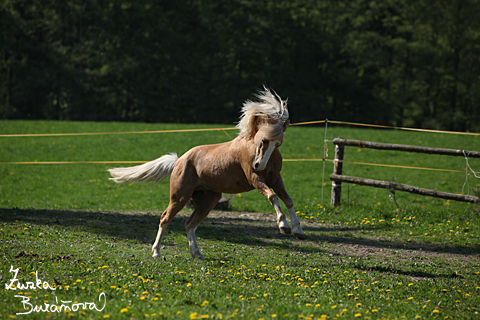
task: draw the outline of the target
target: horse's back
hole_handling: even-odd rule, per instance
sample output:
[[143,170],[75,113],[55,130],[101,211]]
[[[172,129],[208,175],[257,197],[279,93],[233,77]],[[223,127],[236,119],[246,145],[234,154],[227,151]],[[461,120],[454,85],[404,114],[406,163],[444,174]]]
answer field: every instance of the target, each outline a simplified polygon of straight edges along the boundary
[[196,188],[202,188],[225,193],[238,193],[252,190],[253,188],[246,177],[244,170],[245,155],[243,154],[245,146],[238,140],[233,140],[228,142],[219,144],[196,146],[183,155],[178,161],[172,175],[173,180],[179,178],[183,181],[194,184]]

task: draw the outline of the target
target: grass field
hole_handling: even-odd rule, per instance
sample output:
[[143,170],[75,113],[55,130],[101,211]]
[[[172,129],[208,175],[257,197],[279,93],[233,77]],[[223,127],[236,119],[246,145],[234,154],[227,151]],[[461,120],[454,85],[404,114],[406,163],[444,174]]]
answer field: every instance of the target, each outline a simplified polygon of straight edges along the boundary
[[[322,202],[322,180],[323,162],[285,161],[282,173],[287,190],[293,198],[307,237],[304,242],[278,233],[270,203],[256,192],[232,196],[232,211],[214,212],[197,229],[198,243],[207,261],[197,261],[190,258],[183,224],[188,217],[188,209],[177,216],[164,239],[161,259],[151,260],[150,248],[156,234],[159,216],[168,203],[168,181],[152,187],[140,184],[117,185],[108,180],[106,169],[113,165],[94,164],[34,165],[0,164],[0,206],[1,282],[8,285],[14,276],[9,270],[19,268],[17,290],[3,289],[0,298],[0,318],[27,318],[154,319],[301,319],[334,318],[363,319],[437,318],[476,319],[480,310],[480,209],[478,205],[428,198],[397,192],[398,209],[390,198],[390,191],[344,184],[342,208],[329,208],[331,184],[327,176],[333,171],[331,162],[327,162]],[[0,138],[0,162],[39,161],[148,161],[170,152],[181,154],[196,145],[228,141],[235,136],[235,130],[205,132],[76,136]],[[351,148],[346,148],[345,160],[464,171],[457,173],[368,166],[345,163],[345,174],[383,180],[390,180],[442,191],[461,193],[465,182],[465,159]],[[341,137],[363,140],[471,150],[480,150],[480,137],[338,127],[328,127],[327,138]],[[164,124],[0,121],[0,134],[21,133],[103,132],[223,127],[216,125],[171,125]],[[285,159],[323,158],[324,127],[289,127],[281,151]],[[83,309],[48,313],[38,312],[22,315],[26,307],[46,304],[67,305],[95,302],[98,310]],[[19,289],[19,283],[36,282],[35,271],[38,278],[58,289]],[[465,192],[480,182],[470,174]],[[479,159],[469,159],[470,166],[478,171],[480,167]],[[333,159],[333,145],[328,142],[328,158]]]

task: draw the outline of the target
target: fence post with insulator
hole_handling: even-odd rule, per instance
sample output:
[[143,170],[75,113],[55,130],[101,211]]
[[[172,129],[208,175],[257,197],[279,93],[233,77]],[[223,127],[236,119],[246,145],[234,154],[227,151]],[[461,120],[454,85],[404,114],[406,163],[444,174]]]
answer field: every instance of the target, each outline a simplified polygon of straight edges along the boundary
[[[344,145],[342,144],[335,144],[335,149],[334,170],[334,174],[338,175],[342,175],[343,166],[344,152]],[[341,202],[341,182],[332,181],[331,207],[332,206],[340,206]]]

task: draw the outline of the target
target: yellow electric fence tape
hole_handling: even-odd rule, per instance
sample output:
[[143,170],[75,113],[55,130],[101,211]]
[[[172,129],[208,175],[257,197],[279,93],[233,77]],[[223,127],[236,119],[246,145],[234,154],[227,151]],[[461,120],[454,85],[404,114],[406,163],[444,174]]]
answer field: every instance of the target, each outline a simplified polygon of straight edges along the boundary
[[315,121],[303,122],[290,124],[290,126],[304,125],[315,124],[319,124],[327,122],[325,120],[321,120],[319,121]]
[[142,164],[148,162],[146,161],[46,161],[38,162],[40,161],[35,161],[33,162],[0,162],[0,164],[10,164],[31,165],[48,165],[69,164]]
[[[216,131],[237,130],[236,126],[226,128],[216,128],[194,129],[183,129],[165,130],[143,131],[110,132],[100,132],[78,133],[60,133],[16,134],[2,134],[0,137],[37,137],[60,136],[70,136],[93,135],[129,134],[161,133],[189,132]],[[392,129],[401,130],[424,132],[466,135],[480,135],[480,133],[466,132],[443,131],[439,130],[421,129],[389,126],[369,124],[357,123],[340,121],[330,120],[320,120],[318,121],[300,122],[291,124],[291,126],[307,125],[314,124],[319,124],[327,122],[333,124],[339,124],[357,126],[371,127]]]
[[79,133],[54,133],[32,134],[8,134],[0,135],[0,137],[38,137],[61,136],[70,136],[93,135],[100,135],[123,134],[133,134],[156,133],[162,133],[189,132],[212,131],[217,131],[234,130],[238,128],[232,127],[230,128],[217,128],[195,129],[188,129],[166,130],[144,131],[138,131],[116,132],[101,132]]
[[[337,161],[345,163],[346,163],[375,166],[389,167],[400,168],[410,169],[427,170],[435,171],[454,172],[465,173],[465,171],[455,170],[446,169],[430,168],[421,167],[407,166],[395,165],[387,164],[369,163],[363,162],[349,161],[341,160],[337,160]],[[328,161],[333,162],[336,160],[332,159],[283,159],[283,161]]]
[[367,124],[348,122],[340,121],[328,120],[329,123],[338,124],[350,125],[355,126],[361,126],[370,127],[383,128],[400,130],[413,131],[423,132],[438,133],[452,134],[463,135],[480,135],[480,133],[466,132],[444,131],[440,130],[424,129],[413,128],[401,127],[387,126],[381,125]]
[[[0,162],[0,164],[30,165],[48,165],[71,164],[142,164],[148,161],[65,161],[61,162],[53,161],[41,162],[35,161],[33,162]],[[344,160],[340,162],[355,164],[375,166],[390,167],[396,168],[413,169],[423,170],[438,171],[448,172],[465,173],[465,171],[445,169],[419,167],[385,164],[371,163],[351,161],[346,161]],[[284,162],[316,161],[317,162],[324,161],[328,161],[333,162],[333,159],[317,159],[314,158],[310,159],[283,159]]]

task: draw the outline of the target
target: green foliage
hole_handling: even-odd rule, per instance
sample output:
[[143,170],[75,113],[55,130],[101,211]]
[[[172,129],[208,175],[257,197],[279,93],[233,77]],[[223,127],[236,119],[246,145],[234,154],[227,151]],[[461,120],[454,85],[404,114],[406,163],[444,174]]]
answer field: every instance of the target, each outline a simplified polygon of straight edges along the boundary
[[200,123],[229,123],[237,117],[240,104],[257,88],[266,83],[291,101],[293,121],[320,119],[324,118],[402,126],[480,131],[480,79],[479,47],[480,23],[478,0],[457,0],[446,3],[426,1],[304,1],[200,1],[196,0],[164,1],[154,4],[146,0],[132,2],[87,0],[45,1],[6,0],[0,8],[0,117],[10,119],[46,119],[107,120]]

